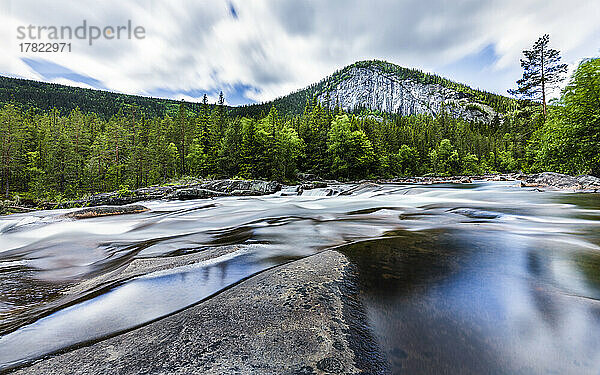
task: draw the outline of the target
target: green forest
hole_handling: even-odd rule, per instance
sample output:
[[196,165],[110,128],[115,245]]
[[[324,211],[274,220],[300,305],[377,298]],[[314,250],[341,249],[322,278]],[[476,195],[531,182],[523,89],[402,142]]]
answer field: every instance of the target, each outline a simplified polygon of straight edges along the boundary
[[364,110],[348,113],[337,107],[330,108],[319,103],[314,96],[305,99],[300,112],[278,101],[245,114],[224,105],[223,96],[215,106],[206,102],[192,105],[180,102],[168,111],[134,102],[122,103],[112,116],[76,107],[67,112],[60,108],[42,109],[14,100],[4,103],[0,110],[1,158],[0,184],[3,195],[45,199],[73,198],[99,192],[148,186],[187,176],[213,178],[257,178],[287,182],[295,181],[299,172],[340,180],[354,180],[368,178],[428,175],[442,176],[521,171],[526,172],[555,171],[573,174],[591,173],[600,176],[600,59],[590,59],[581,63],[558,100],[549,104],[546,116],[540,103],[534,100],[499,99],[497,95],[479,96],[481,102],[503,108],[503,117],[488,124],[468,122],[445,115],[404,117]]

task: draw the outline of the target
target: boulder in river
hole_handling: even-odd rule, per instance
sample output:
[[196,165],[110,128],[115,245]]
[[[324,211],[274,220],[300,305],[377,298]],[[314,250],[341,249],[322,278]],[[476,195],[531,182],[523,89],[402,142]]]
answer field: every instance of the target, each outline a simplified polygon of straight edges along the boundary
[[319,179],[315,174],[305,173],[298,173],[297,176],[298,179],[302,181],[316,180]]
[[588,175],[580,175],[575,177],[578,181],[581,186],[581,188],[586,190],[590,189],[594,189],[595,190],[600,189],[600,178]]
[[104,206],[90,207],[77,210],[63,215],[64,217],[78,219],[82,219],[105,216],[118,215],[138,213],[144,212],[150,210],[146,207],[141,205],[125,205],[123,206]]
[[255,180],[216,180],[192,186],[182,187],[176,188],[163,198],[170,199],[186,200],[193,199],[204,199],[223,196],[257,196],[275,193],[281,189],[281,184],[276,182]]
[[281,190],[281,184],[273,181],[249,180],[214,180],[200,185],[200,187],[209,190],[227,193],[232,193],[236,191],[252,191],[260,195],[272,194],[280,190]]
[[174,192],[165,197],[167,199],[182,200],[203,199],[227,195],[225,193],[206,189],[197,187],[189,187],[175,190]]

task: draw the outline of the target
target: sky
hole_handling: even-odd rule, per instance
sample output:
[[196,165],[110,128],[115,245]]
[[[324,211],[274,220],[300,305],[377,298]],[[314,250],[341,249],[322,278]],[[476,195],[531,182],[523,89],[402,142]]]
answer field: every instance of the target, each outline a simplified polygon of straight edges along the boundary
[[[454,0],[391,0],[387,1],[363,0],[291,1],[287,0],[135,1],[0,0],[0,75],[18,77],[132,94],[199,101],[205,93],[213,103],[222,90],[228,104],[235,105],[267,101],[305,87],[358,60],[379,59],[433,73],[489,91],[504,94],[522,74],[519,61],[523,49],[529,48],[537,38],[546,33],[550,34],[550,46],[561,51],[563,59],[573,70],[581,59],[600,55],[600,0]],[[75,39],[65,40],[50,39],[46,29],[37,34],[37,27],[82,26],[84,19],[87,26],[115,28],[129,24],[144,28],[143,38],[100,38],[92,41]],[[23,52],[20,43],[71,42],[71,52]],[[18,28],[34,25],[33,34],[19,40]]]

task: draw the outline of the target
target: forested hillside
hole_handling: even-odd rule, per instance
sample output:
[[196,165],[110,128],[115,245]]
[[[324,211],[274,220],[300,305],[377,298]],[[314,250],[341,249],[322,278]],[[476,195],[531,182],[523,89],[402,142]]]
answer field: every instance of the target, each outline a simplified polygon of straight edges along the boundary
[[[197,176],[263,178],[283,181],[295,179],[297,171],[309,172],[324,177],[351,179],[380,176],[414,175],[427,173],[444,174],[466,174],[487,171],[505,171],[517,169],[525,156],[526,139],[522,130],[535,124],[519,122],[519,113],[507,118],[503,124],[484,125],[468,123],[445,116],[431,117],[393,117],[382,119],[364,115],[354,115],[329,110],[317,103],[309,102],[301,116],[280,116],[274,106],[265,118],[257,119],[228,116],[226,107],[202,105],[197,116],[189,116],[182,102],[175,116],[148,117],[136,106],[124,107],[107,121],[96,114],[85,114],[77,108],[64,116],[55,110],[40,114],[30,111],[23,113],[13,105],[5,105],[0,112],[2,128],[2,187],[4,193],[29,191],[32,195],[53,197],[57,195],[73,197],[92,192],[138,187],[163,182],[174,177],[188,175]],[[525,107],[524,113],[533,110]]]
[[240,116],[221,102],[212,106],[205,102],[190,110],[188,103],[164,101],[164,106],[175,105],[175,109],[160,115],[160,108],[120,102],[113,115],[91,112],[92,104],[76,101],[89,111],[78,108],[65,112],[65,107],[42,111],[16,103],[4,104],[0,110],[0,158],[2,194],[50,199],[70,198],[101,191],[128,189],[159,183],[181,176],[261,178],[282,181],[294,181],[298,172],[312,173],[324,178],[351,179],[431,174],[440,175],[476,174],[486,172],[554,170],[571,173],[598,173],[598,135],[600,131],[597,114],[600,67],[596,58],[582,64],[564,93],[562,100],[550,109],[549,119],[545,122],[539,104],[527,101],[515,102],[511,111],[507,109],[502,119],[489,124],[474,123],[448,116],[401,116],[368,112],[346,113],[338,108],[329,109],[314,98],[304,101],[300,115],[285,110],[284,102],[275,101],[262,117],[256,113]]
[[129,95],[106,91],[83,88],[0,76],[0,105],[13,104],[24,110],[32,109],[44,111],[55,109],[62,115],[68,114],[77,107],[85,113],[94,113],[103,118],[107,119],[118,112],[123,106],[134,105],[144,109],[145,113],[152,117],[160,116],[177,111],[179,102],[175,100]]

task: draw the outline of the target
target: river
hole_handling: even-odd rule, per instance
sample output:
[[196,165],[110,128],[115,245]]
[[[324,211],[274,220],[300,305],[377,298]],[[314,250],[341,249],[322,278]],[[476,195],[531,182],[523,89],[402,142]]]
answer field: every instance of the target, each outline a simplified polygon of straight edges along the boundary
[[0,371],[49,354],[126,331],[189,307],[264,270],[311,255],[333,246],[348,244],[337,249],[354,263],[369,327],[392,372],[434,373],[453,372],[490,373],[599,373],[600,364],[600,196],[596,194],[539,191],[515,187],[513,182],[476,182],[471,184],[393,185],[373,186],[342,196],[328,189],[316,189],[299,196],[291,194],[292,189],[263,197],[233,197],[187,201],[158,201],[140,202],[151,209],[145,213],[75,220],[62,217],[68,210],[41,211],[0,217]]

